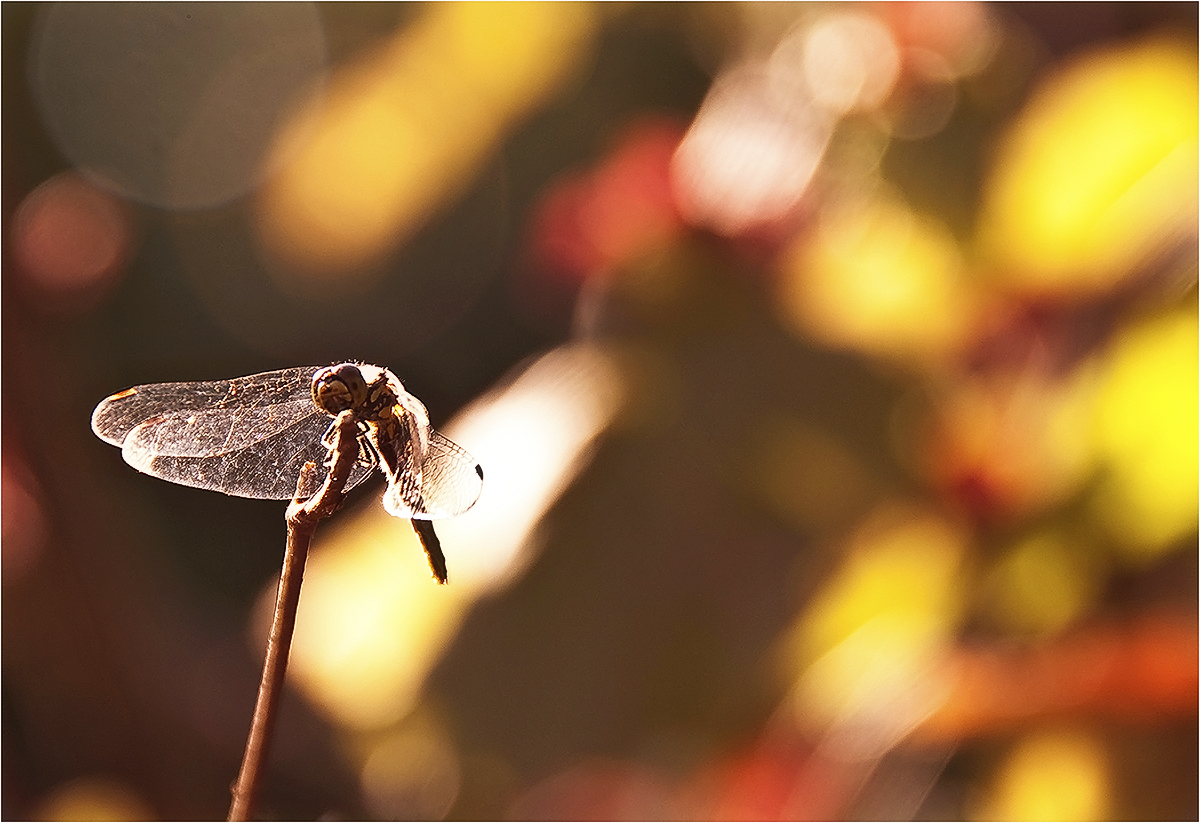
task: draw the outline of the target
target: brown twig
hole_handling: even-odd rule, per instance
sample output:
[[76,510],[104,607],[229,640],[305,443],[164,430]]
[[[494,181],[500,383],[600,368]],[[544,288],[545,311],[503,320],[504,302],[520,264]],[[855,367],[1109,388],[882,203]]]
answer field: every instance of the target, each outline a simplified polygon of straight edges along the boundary
[[297,496],[289,505],[286,516],[288,531],[284,560],[256,705],[240,771],[232,789],[232,801],[228,815],[228,821],[244,821],[249,819],[260,784],[263,767],[267,757],[279,699],[283,686],[309,544],[319,522],[337,510],[343,500],[345,484],[359,453],[357,425],[352,412],[344,411],[333,423],[328,475],[320,489],[305,502],[299,497],[316,467],[313,463],[306,464],[297,483]]

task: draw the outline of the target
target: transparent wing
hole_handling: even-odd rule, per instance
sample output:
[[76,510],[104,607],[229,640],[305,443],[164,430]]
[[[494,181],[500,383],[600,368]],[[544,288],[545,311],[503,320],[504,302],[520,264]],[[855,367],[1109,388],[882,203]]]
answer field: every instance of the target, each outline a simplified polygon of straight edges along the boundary
[[177,456],[205,456],[238,449],[283,430],[304,417],[323,414],[311,401],[311,378],[320,367],[298,367],[225,380],[141,385],[112,395],[97,406],[92,415],[92,428],[99,437],[117,446],[123,446],[131,432],[138,429],[145,446],[157,454]]
[[[319,467],[299,493],[302,498],[313,494],[325,479],[323,468],[329,453],[321,441],[331,419],[324,415],[311,415],[276,433],[242,448],[199,456],[159,454],[144,444],[153,441],[152,422],[132,430],[121,452],[126,462],[138,470],[175,483],[222,492],[236,496],[271,499],[291,499],[297,492],[297,480],[305,463],[311,461]],[[348,491],[360,483],[369,475],[375,464],[374,454],[360,448],[360,458],[353,468],[345,487]]]
[[431,430],[428,454],[419,472],[407,466],[391,479],[383,500],[386,510],[394,516],[410,519],[432,520],[448,518],[463,513],[472,507],[480,495],[483,479],[482,467],[470,454],[435,430]]
[[[92,428],[100,438],[121,447],[124,459],[134,468],[168,481],[243,497],[291,499],[302,467],[309,460],[322,467],[328,454],[320,440],[332,420],[311,402],[311,376],[321,367],[299,367],[221,381],[154,384],[135,387],[107,398],[93,411]],[[350,475],[347,490],[364,480],[374,466],[374,453],[360,448],[360,460]],[[319,470],[300,494],[311,495],[325,478]]]

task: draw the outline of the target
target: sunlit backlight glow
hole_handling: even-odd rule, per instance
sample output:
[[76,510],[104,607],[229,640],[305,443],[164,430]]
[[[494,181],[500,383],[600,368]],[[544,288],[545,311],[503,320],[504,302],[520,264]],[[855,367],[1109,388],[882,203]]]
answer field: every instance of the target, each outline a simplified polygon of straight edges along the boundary
[[472,403],[447,430],[447,434],[470,446],[485,468],[484,492],[479,503],[467,514],[438,525],[444,541],[462,547],[454,554],[465,583],[487,590],[507,582],[522,560],[518,552],[526,546],[540,519],[585,464],[593,441],[608,428],[625,403],[624,380],[613,356],[601,348],[582,344],[553,350],[528,368],[512,385]]
[[275,125],[302,91],[320,80],[326,60],[323,30],[314,3],[197,3],[69,4],[51,4],[42,9],[29,64],[35,95],[46,126],[59,149],[91,181],[134,200],[170,210],[216,207],[248,193],[268,170],[263,159]]
[[460,191],[504,132],[566,79],[587,48],[594,24],[592,7],[582,4],[522,3],[459,3],[428,5],[422,18],[368,55],[334,74],[323,96],[315,97],[279,136],[276,149],[290,158],[259,204],[260,239],[270,258],[317,282],[375,264],[418,228],[430,213]]
[[[319,535],[306,574],[289,673],[312,700],[340,723],[363,729],[383,727],[404,717],[415,705],[422,682],[474,599],[510,581],[528,563],[531,538],[541,517],[584,464],[591,444],[611,423],[624,401],[621,375],[608,354],[586,345],[554,350],[531,365],[510,384],[477,400],[444,429],[446,435],[468,448],[485,469],[482,497],[468,513],[436,524],[449,564],[449,586],[432,583],[424,554],[408,524],[388,516],[378,504],[365,505],[356,516],[346,516]],[[263,637],[274,589],[263,592],[256,637]]]
[[73,173],[56,175],[38,187],[22,201],[13,219],[11,237],[20,275],[36,294],[56,301],[67,299],[74,304],[82,297],[96,298],[113,279],[129,256],[134,234],[131,210],[124,202]]

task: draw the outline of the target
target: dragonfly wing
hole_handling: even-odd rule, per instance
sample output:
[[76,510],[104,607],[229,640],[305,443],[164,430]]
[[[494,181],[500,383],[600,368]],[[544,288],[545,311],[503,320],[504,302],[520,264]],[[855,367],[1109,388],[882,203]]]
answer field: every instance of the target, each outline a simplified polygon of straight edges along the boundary
[[[142,385],[114,395],[101,402],[92,414],[92,429],[103,439],[122,448],[124,459],[136,469],[169,481],[239,496],[289,500],[296,492],[296,483],[304,463],[311,461],[322,467],[328,454],[320,440],[331,421],[311,400],[311,379],[320,366],[291,368],[227,380]],[[374,453],[363,450],[345,488],[352,488],[368,476],[374,465]],[[318,470],[302,494],[312,494],[325,478]]]
[[[312,461],[319,467],[299,494],[303,497],[312,495],[324,480],[328,449],[320,442],[330,420],[327,416],[314,414],[300,419],[274,434],[239,448],[212,453],[203,456],[163,454],[153,448],[155,421],[150,421],[132,430],[126,437],[122,452],[126,461],[136,469],[168,481],[243,497],[274,499],[291,499],[297,492],[297,480],[305,463]],[[350,489],[364,480],[374,468],[374,454],[360,447],[360,459],[353,468],[345,488]]]
[[404,467],[391,479],[383,500],[386,510],[395,516],[410,519],[433,520],[451,517],[469,510],[478,499],[482,488],[483,474],[480,464],[465,450],[436,431],[430,430],[429,448],[420,472]]
[[287,428],[308,415],[325,416],[311,401],[311,378],[320,367],[297,367],[227,380],[154,384],[138,386],[110,396],[97,406],[92,415],[92,428],[97,435],[111,444],[123,447],[131,432],[138,429],[143,448],[152,449],[159,455],[201,457],[239,449]]

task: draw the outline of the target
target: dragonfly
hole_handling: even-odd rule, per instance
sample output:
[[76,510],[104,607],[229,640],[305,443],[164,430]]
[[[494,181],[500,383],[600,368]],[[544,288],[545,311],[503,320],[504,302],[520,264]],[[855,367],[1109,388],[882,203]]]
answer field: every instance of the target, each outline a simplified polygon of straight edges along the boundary
[[391,515],[410,520],[425,548],[434,576],[443,584],[447,579],[445,559],[431,522],[468,511],[481,495],[483,467],[464,449],[431,427],[426,408],[390,370],[367,364],[347,362],[331,366],[295,367],[225,380],[138,385],[107,397],[93,410],[91,428],[102,439],[121,448],[124,460],[137,470],[171,482],[248,498],[285,499],[310,497],[322,484],[313,472],[301,473],[306,463],[327,463],[331,446],[332,418],[351,410],[358,429],[358,457],[346,483],[346,491],[366,480],[378,466],[388,481],[382,504]]

